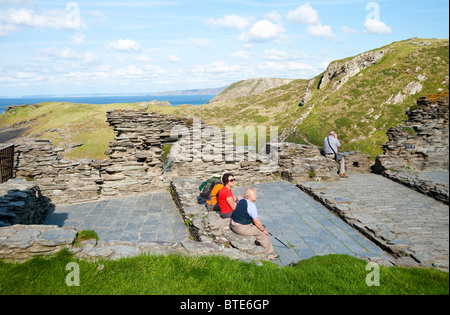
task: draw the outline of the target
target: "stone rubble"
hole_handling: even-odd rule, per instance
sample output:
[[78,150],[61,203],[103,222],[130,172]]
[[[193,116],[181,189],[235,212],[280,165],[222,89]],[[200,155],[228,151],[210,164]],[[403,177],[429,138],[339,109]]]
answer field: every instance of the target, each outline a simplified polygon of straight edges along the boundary
[[63,248],[70,248],[77,234],[77,230],[70,228],[59,228],[56,226],[32,225],[15,225],[13,226],[0,228],[0,259],[7,261],[24,262],[36,256],[50,256],[55,254]]
[[229,258],[251,263],[261,264],[258,259],[232,248],[224,248],[218,245],[211,243],[204,243],[192,241],[174,242],[148,242],[135,245],[125,242],[111,242],[107,243],[93,239],[75,243],[78,232],[73,228],[60,228],[56,226],[34,225],[14,225],[12,226],[0,228],[0,259],[9,262],[17,262],[21,263],[38,256],[45,257],[49,257],[53,256],[63,249],[68,249],[76,258],[93,262],[106,259],[111,260],[116,260],[122,258],[136,257],[142,255],[164,256],[167,255],[186,255],[196,257],[214,255],[229,257]]

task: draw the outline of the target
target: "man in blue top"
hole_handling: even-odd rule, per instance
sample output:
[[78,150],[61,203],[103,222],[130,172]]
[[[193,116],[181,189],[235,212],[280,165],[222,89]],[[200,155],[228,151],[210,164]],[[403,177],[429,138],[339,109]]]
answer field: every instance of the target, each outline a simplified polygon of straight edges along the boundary
[[247,188],[245,192],[244,197],[238,204],[232,215],[230,222],[230,229],[235,233],[242,236],[252,236],[256,237],[256,241],[260,243],[263,248],[265,249],[269,259],[275,259],[279,257],[274,252],[274,250],[269,235],[269,231],[264,227],[259,218],[257,209],[255,204],[257,197],[257,193],[255,188]]
[[[335,160],[336,154],[338,153],[338,149],[341,145],[339,140],[338,139],[336,132],[332,131],[328,134],[330,135],[324,139],[324,148],[325,154],[327,158]],[[345,160],[343,156],[341,160],[339,163],[339,173],[341,178],[348,178],[348,176],[344,173],[346,173],[345,164]]]

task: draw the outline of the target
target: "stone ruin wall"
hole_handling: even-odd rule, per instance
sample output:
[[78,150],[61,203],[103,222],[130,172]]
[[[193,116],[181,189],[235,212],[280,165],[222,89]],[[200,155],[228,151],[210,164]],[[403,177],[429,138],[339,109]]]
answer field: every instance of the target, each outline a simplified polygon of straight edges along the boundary
[[449,169],[449,93],[442,93],[427,96],[417,100],[417,106],[406,112],[409,118],[403,124],[388,130],[387,135],[390,141],[383,144],[384,155],[378,157],[376,168],[378,173],[391,169],[401,169],[406,168],[421,171],[440,171]]
[[[432,94],[417,100],[417,105],[407,112],[408,118],[402,125],[389,129],[387,133],[390,142],[383,143],[384,155],[378,156],[374,167],[374,172],[412,188],[437,200],[449,204],[449,196],[448,174],[449,168],[449,97],[448,93]],[[441,180],[431,180],[426,173],[437,173]],[[447,171],[446,181],[444,175]]]
[[[205,180],[215,174],[221,175],[226,172],[233,172],[241,185],[251,185],[281,178],[295,182],[309,180],[328,180],[337,179],[336,166],[320,154],[318,147],[284,143],[272,145],[270,154],[259,155],[246,149],[239,156],[235,146],[228,147],[224,145],[218,155],[211,146],[213,133],[211,127],[225,139],[225,131],[207,125],[190,118],[182,119],[170,116],[164,116],[142,110],[119,111],[108,112],[107,120],[117,134],[108,151],[109,158],[105,160],[88,160],[70,161],[63,158],[64,150],[53,146],[49,140],[25,140],[15,145],[15,177],[34,181],[40,188],[43,195],[51,200],[52,204],[71,204],[133,194],[141,194],[167,189],[173,179],[180,177],[190,177],[199,180]],[[349,172],[370,172],[370,157],[353,151],[348,157]],[[172,145],[171,153],[172,163],[170,170],[165,169],[163,149],[164,145]],[[276,154],[276,165],[269,165],[270,155]],[[186,150],[187,146],[188,152],[180,155],[180,148]],[[227,160],[229,154],[233,155],[235,159]]]

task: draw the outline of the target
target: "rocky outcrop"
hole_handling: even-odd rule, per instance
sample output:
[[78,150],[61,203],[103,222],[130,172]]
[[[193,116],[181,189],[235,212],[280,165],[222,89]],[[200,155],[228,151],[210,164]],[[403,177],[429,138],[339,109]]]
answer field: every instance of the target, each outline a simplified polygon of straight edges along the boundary
[[339,90],[349,79],[355,76],[363,70],[369,67],[378,63],[389,51],[388,49],[382,49],[384,50],[379,50],[365,53],[357,56],[347,61],[340,61],[334,62],[329,65],[320,82],[319,89],[322,89],[331,84],[331,89],[335,91]]
[[268,90],[282,86],[290,83],[294,80],[289,79],[269,78],[261,78],[257,79],[251,79],[238,82],[231,85],[213,99],[208,104],[224,101],[232,100],[237,98],[260,94]]

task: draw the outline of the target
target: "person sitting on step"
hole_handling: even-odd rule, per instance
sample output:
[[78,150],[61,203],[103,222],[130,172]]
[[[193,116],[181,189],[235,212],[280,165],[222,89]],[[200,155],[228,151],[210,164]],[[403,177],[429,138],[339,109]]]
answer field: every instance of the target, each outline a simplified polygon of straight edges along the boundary
[[232,214],[230,222],[230,229],[235,233],[242,236],[254,236],[259,244],[264,248],[269,259],[277,259],[279,256],[275,254],[269,235],[269,231],[264,226],[259,218],[257,208],[255,204],[257,197],[257,192],[256,188],[247,188],[245,192],[244,197],[238,204],[235,211]]

